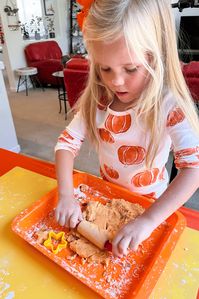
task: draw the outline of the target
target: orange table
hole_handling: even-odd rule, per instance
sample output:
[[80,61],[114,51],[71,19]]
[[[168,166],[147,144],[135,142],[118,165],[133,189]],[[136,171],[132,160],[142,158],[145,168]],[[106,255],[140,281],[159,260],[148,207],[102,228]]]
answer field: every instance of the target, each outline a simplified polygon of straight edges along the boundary
[[[55,187],[56,183],[55,179],[55,169],[53,164],[24,156],[0,149],[0,199],[1,203],[0,210],[0,234],[2,238],[0,252],[0,298],[30,298],[41,298],[46,299],[51,297],[80,299],[84,298],[95,299],[101,298],[81,283],[38,252],[13,233],[10,226],[12,219],[22,210],[50,190]],[[197,295],[197,291],[199,278],[198,274],[199,262],[198,250],[199,246],[199,212],[182,207],[181,210],[187,219],[189,227],[185,229],[182,235],[149,299],[161,299],[159,298],[176,299],[195,299]]]

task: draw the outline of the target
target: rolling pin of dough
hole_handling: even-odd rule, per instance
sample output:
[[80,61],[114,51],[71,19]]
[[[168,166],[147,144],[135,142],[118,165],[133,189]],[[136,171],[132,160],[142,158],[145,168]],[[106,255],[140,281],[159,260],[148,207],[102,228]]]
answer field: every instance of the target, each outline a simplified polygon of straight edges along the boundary
[[112,250],[112,246],[110,242],[109,241],[109,237],[107,231],[103,229],[101,229],[94,223],[84,220],[80,222],[77,227],[77,231],[84,237],[88,240],[93,244],[99,248],[103,250],[104,249],[111,251]]

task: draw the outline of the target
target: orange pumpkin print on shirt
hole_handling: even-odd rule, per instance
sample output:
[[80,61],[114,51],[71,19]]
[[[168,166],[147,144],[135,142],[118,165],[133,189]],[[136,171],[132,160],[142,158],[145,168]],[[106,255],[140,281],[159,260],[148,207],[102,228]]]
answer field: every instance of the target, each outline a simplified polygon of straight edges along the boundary
[[107,175],[108,173],[108,176],[114,179],[118,179],[119,177],[119,173],[114,169],[112,168],[114,167],[110,167],[105,164],[104,163],[104,168],[106,172]]
[[195,161],[197,162],[185,162],[187,161],[177,162],[175,159],[175,165],[177,169],[185,168],[192,167],[197,167],[199,166],[199,162]]
[[185,118],[185,116],[182,110],[178,107],[176,108],[172,111],[169,114],[167,120],[167,127],[174,126],[179,123],[183,121]]
[[157,178],[158,178],[159,170],[158,168],[155,168],[151,170],[148,170],[141,172],[137,174],[132,178],[131,183],[136,187],[141,187],[148,186],[156,182]]
[[109,114],[105,122],[105,125],[106,129],[116,134],[123,133],[127,131],[130,128],[131,124],[131,115],[129,114],[122,116],[118,116]]
[[118,150],[118,157],[120,162],[125,165],[129,165],[138,164],[142,163],[145,158],[146,154],[146,152],[144,148],[140,146],[121,146]]
[[101,166],[100,169],[100,174],[102,179],[108,181],[104,173],[103,172]]
[[74,140],[74,139],[65,129],[61,134],[59,138],[58,139],[59,142],[65,142],[69,143],[67,140],[67,139]]
[[115,142],[114,138],[108,130],[101,128],[99,130],[100,139],[101,137],[102,141],[109,143],[113,143]]
[[188,156],[199,153],[199,146],[195,146],[197,147],[191,148],[183,149],[176,152],[175,153],[175,159],[178,159],[185,156]]
[[150,192],[152,193],[144,194],[142,195],[149,198],[151,198],[155,199],[156,197],[156,193],[154,192]]

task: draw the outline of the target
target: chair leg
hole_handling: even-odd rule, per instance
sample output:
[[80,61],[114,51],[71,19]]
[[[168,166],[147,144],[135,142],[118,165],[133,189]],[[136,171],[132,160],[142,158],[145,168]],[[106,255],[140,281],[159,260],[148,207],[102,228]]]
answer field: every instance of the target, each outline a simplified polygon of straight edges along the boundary
[[27,86],[28,77],[29,76],[25,75],[25,80],[24,78],[26,90],[26,96],[28,96],[28,84]]
[[34,81],[34,76],[29,75],[31,76],[29,76],[31,82],[34,89],[36,89],[35,80]]
[[21,79],[21,75],[20,75],[18,80],[17,93],[19,92],[20,83]]
[[64,94],[64,101],[65,115],[65,121],[67,118],[67,106],[65,96]]
[[39,87],[43,90],[41,91],[45,91],[45,90],[37,75],[34,75],[34,79],[37,84],[38,82]]

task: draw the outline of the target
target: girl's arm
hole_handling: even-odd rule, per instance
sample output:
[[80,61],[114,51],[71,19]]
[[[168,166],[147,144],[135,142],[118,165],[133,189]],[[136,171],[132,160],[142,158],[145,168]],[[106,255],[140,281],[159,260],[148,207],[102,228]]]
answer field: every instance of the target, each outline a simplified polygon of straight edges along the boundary
[[68,227],[74,228],[82,219],[82,215],[80,207],[78,202],[74,198],[73,175],[73,170],[74,158],[73,154],[69,151],[65,150],[57,150],[55,155],[56,165],[56,169],[58,188],[58,202],[55,214],[56,218],[60,225],[65,225]]
[[116,236],[113,241],[113,253],[118,256],[120,256],[127,253],[128,247],[134,250],[137,249],[139,244],[150,236],[153,230],[157,227],[173,213],[183,205],[192,195],[196,191],[199,186],[199,169],[189,168],[181,169],[178,174],[168,187],[166,191],[153,203],[149,209],[148,209],[139,217],[133,222],[130,222],[121,229]]

